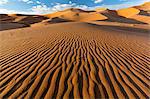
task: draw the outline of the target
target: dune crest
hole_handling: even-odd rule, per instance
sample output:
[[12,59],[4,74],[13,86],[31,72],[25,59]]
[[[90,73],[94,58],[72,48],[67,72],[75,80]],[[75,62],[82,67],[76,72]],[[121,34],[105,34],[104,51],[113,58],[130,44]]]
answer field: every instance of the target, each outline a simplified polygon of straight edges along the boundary
[[97,12],[101,12],[107,10],[107,8],[96,8],[95,11]]
[[91,11],[93,12],[88,11],[80,10],[82,9],[70,8],[72,9],[67,9],[63,11],[56,12],[56,13],[44,15],[50,18],[58,17],[64,19],[75,21],[89,21],[100,20],[104,20],[108,18],[106,17],[105,16],[100,14],[100,13],[95,12]]
[[147,2],[139,6],[135,6],[135,8],[146,11],[150,11],[150,2]]

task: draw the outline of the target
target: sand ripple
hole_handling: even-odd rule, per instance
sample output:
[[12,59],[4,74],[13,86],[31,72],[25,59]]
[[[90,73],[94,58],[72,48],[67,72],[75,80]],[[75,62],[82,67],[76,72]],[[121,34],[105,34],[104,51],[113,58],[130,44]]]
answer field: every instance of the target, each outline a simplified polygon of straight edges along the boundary
[[[110,30],[112,29],[106,26],[104,27],[82,23],[67,23],[54,26],[49,26],[34,28],[30,28],[17,30],[3,31],[0,35],[1,39],[0,58],[0,98],[34,98],[36,99],[45,98],[49,99],[54,98],[60,99],[61,98],[83,98],[87,99],[98,98],[132,98],[130,99],[139,98],[141,99],[150,97],[150,82],[149,78],[150,70],[150,61],[148,37],[147,35],[141,36],[134,34],[136,32],[128,32],[124,30]],[[61,29],[64,30],[62,34]]]

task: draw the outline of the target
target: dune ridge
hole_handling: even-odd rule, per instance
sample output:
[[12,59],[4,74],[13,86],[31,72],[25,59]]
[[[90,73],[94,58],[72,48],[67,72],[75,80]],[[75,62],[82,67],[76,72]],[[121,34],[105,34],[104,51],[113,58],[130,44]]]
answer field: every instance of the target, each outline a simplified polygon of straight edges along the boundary
[[85,11],[80,9],[72,8],[70,9],[69,9],[62,11],[50,14],[44,15],[50,18],[59,17],[59,18],[66,19],[74,21],[84,21],[82,22],[89,21],[100,20],[104,20],[108,18],[104,16],[99,13],[98,13],[94,11]]

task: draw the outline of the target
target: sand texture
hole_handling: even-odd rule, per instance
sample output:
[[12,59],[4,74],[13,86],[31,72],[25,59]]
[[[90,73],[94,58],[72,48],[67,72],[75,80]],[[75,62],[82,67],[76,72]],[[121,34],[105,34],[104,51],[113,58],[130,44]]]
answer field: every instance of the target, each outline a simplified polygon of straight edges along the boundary
[[[47,15],[36,15],[32,16],[26,15],[19,15],[15,14],[9,15],[6,14],[0,15],[0,54],[0,99],[63,99],[127,99],[145,99],[150,97],[150,29],[149,22],[143,18],[150,18],[148,15],[142,15],[139,13],[129,17],[120,16],[117,11],[106,9],[94,11],[87,11],[76,9],[67,9],[67,10]],[[142,8],[147,9],[142,4]],[[88,18],[84,17],[88,14]],[[104,21],[100,19],[104,17]],[[69,13],[75,14],[73,16]]]

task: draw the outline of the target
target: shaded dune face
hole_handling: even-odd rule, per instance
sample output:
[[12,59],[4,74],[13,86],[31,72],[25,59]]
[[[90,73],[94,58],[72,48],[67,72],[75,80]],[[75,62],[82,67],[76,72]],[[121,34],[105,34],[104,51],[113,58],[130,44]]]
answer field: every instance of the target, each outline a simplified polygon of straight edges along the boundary
[[150,16],[150,13],[147,11],[145,11],[141,10],[139,14],[139,15]]
[[61,19],[63,18],[55,17],[57,18],[53,18],[47,23],[59,23],[66,22],[70,22],[72,20]]
[[8,22],[12,22],[15,18],[10,16],[6,14],[0,14],[0,22],[4,22],[2,21]]
[[29,27],[29,25],[28,25],[17,23],[4,22],[0,22],[0,31],[5,30],[14,29],[18,28],[22,28]]
[[15,29],[19,28],[30,27],[31,23],[32,24],[38,23],[44,20],[48,19],[48,18],[43,16],[37,15],[29,15],[15,14],[8,14],[10,15],[5,14],[1,14],[0,17],[0,32],[2,30]]
[[33,98],[37,99],[42,98],[48,99],[57,98],[57,99],[64,98],[64,99],[71,98],[79,99],[86,98],[84,99],[103,98],[128,98],[132,99],[137,98],[143,99],[144,98],[148,98],[150,95],[149,87],[150,89],[149,76],[150,71],[149,64],[150,66],[149,43],[149,33],[145,28],[144,33],[140,31],[132,30],[131,26],[128,31],[127,28],[123,29],[107,26],[99,26],[98,24],[82,23],[70,22],[68,23],[52,24],[45,26],[20,29],[15,30],[3,31],[0,34],[0,39],[2,44],[0,48],[0,76],[0,98]]
[[146,24],[146,23],[133,19],[128,18],[118,15],[117,11],[113,10],[107,10],[100,13],[102,14],[108,18],[106,21],[117,22],[124,23],[137,24]]
[[31,24],[38,23],[44,20],[49,19],[43,16],[30,16],[25,18],[24,18],[18,21],[18,23],[30,24],[29,25]]

